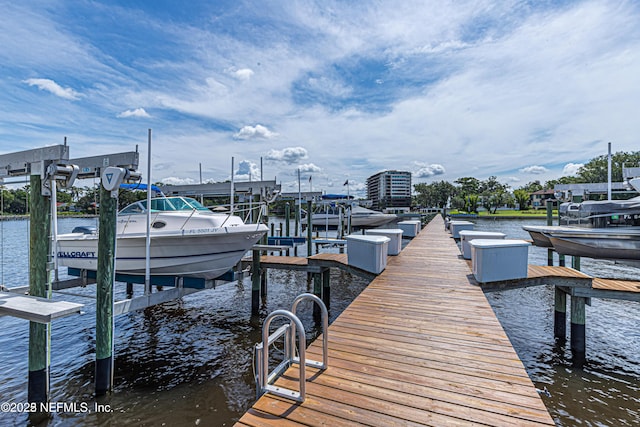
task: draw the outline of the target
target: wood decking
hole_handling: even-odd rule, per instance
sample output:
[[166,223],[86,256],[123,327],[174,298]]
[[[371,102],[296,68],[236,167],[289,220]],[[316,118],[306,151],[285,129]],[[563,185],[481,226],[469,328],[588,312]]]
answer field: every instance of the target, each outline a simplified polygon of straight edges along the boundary
[[[398,256],[389,258],[386,270],[374,280],[334,322],[329,329],[329,368],[322,373],[307,368],[306,401],[301,404],[268,395],[263,395],[238,422],[237,426],[358,425],[384,426],[457,425],[555,425],[482,291],[472,280],[468,265],[458,257],[459,251],[453,239],[445,232],[442,218],[436,217]],[[291,368],[275,383],[296,389],[298,368]],[[309,357],[317,360],[321,353],[320,339],[308,348]]]

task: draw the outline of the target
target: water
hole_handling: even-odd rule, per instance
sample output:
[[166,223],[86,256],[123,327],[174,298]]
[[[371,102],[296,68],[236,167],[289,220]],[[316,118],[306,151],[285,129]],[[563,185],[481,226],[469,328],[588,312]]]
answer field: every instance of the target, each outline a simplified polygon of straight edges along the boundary
[[[554,292],[552,287],[541,286],[531,288],[489,293],[487,297],[534,383],[539,390],[549,390],[550,396],[542,395],[543,400],[557,425],[613,426],[640,425],[640,309],[640,303],[593,298],[591,306],[586,306],[586,328],[587,362],[581,370],[571,366],[570,343],[557,344],[553,337],[553,320]],[[588,274],[600,277],[640,280],[640,269],[615,265],[612,261],[583,259],[580,269]],[[528,234],[521,228],[524,223],[544,225],[547,220],[478,220],[475,229],[506,232],[508,238],[529,238]],[[547,265],[547,249],[530,247],[529,260],[530,264]]]
[[[107,397],[96,399],[93,395],[93,376],[95,352],[95,300],[76,296],[55,294],[53,298],[86,304],[83,314],[55,320],[52,327],[51,376],[51,401],[86,405],[92,410],[96,402],[111,407],[112,413],[57,412],[41,426],[172,425],[228,426],[233,424],[254,402],[255,396],[252,367],[252,347],[260,338],[259,322],[272,310],[289,307],[295,296],[310,289],[304,273],[273,270],[269,272],[269,293],[258,320],[250,318],[251,281],[225,285],[188,296],[178,301],[115,317],[115,390]],[[568,347],[556,345],[553,336],[553,291],[548,286],[487,294],[490,301],[537,388],[551,392],[542,398],[558,425],[615,426],[640,424],[640,332],[638,328],[640,303],[594,299],[587,309],[587,363],[583,369],[572,369]],[[0,320],[0,402],[25,403],[27,398],[28,321],[3,316]],[[28,221],[7,221],[2,224],[2,281],[7,286],[26,285],[28,278]],[[339,271],[332,271],[331,321],[366,287],[366,281]],[[638,270],[582,259],[582,270],[598,276],[635,278]],[[479,221],[475,229],[501,231],[514,238],[528,238],[522,229],[523,220]],[[25,413],[0,413],[0,425],[27,425],[29,421]],[[92,219],[62,219],[58,228],[62,234],[77,225],[95,224]],[[531,248],[530,263],[546,264],[546,249]],[[71,290],[74,294],[95,295],[95,286]],[[303,316],[304,327],[314,332],[311,316]],[[124,286],[118,286],[116,296],[124,299]]]

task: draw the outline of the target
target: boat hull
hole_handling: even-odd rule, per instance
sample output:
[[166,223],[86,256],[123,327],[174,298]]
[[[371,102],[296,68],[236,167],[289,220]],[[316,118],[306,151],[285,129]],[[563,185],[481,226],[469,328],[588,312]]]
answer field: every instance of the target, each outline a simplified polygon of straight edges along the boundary
[[549,237],[548,233],[557,231],[562,230],[570,230],[572,229],[565,226],[545,226],[529,225],[525,225],[521,227],[529,233],[534,245],[540,247],[545,247],[549,248],[554,246],[553,245]]
[[[228,227],[201,232],[190,230],[184,233],[152,233],[150,248],[150,271],[152,275],[169,275],[197,277],[207,279],[215,279],[230,270],[242,257],[267,231],[267,227],[263,225],[245,225],[234,227]],[[97,270],[98,235],[79,235],[59,235],[57,256],[59,265],[88,270]],[[116,273],[140,275],[145,274],[145,256],[146,236],[142,234],[118,236],[116,246]]]
[[585,257],[599,259],[622,260],[636,260],[640,259],[640,233],[621,233],[617,234],[589,233],[553,233],[549,234],[549,238],[556,252],[563,255],[567,255]]

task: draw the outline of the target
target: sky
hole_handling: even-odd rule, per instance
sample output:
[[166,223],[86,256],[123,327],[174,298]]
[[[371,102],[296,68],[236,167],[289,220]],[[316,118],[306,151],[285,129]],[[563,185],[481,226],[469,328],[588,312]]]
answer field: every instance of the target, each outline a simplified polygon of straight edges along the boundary
[[413,184],[472,177],[482,180],[492,176],[515,189],[537,179],[542,182],[575,173],[579,166],[597,156],[606,155],[609,141],[614,151],[640,151],[640,1],[466,0],[376,1],[108,0],[0,1],[0,154],[62,144],[66,136],[72,158],[140,150],[140,170],[146,178],[147,140],[151,128],[151,181],[176,184],[201,182],[219,182],[231,178],[232,157],[236,181],[254,180],[263,179],[276,179],[285,192],[298,190],[297,170],[302,174],[303,191],[345,192],[346,181],[352,194],[365,195],[367,177],[384,170],[411,171]]

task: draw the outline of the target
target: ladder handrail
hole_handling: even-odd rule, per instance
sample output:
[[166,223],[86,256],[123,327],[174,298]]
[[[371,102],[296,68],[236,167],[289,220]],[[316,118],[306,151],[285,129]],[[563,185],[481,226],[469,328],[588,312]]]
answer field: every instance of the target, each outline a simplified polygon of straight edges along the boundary
[[[289,311],[285,310],[276,310],[268,315],[263,323],[262,338],[262,345],[259,377],[260,395],[268,392],[282,397],[289,398],[302,402],[305,400],[306,364],[302,363],[299,364],[299,392],[268,384],[269,372],[268,373],[269,347],[269,327],[274,318],[279,317],[284,317],[289,319],[292,327],[289,330],[289,346],[292,340],[295,344],[295,334],[294,325],[297,330],[299,345],[300,360],[306,360],[306,342],[304,326],[297,316]],[[294,344],[289,348],[294,348]]]
[[[306,300],[310,300],[316,303],[320,308],[321,314],[323,342],[322,353],[322,362],[315,361],[306,359],[301,355],[299,359],[294,356],[293,358],[294,362],[299,362],[300,360],[304,360],[306,365],[318,368],[322,370],[326,369],[328,365],[328,311],[323,301],[316,295],[309,293],[303,293],[294,299],[291,309],[292,313],[297,316],[297,308],[300,302]],[[295,325],[292,324],[292,334],[295,334]],[[289,354],[296,355],[293,351]],[[290,350],[294,350],[292,346]]]
[[[313,367],[322,370],[328,369],[328,311],[322,300],[314,294],[304,293],[295,298],[292,305],[291,311],[283,310],[276,310],[269,314],[263,322],[262,337],[261,343],[256,344],[254,348],[255,360],[257,397],[269,393],[282,397],[295,400],[301,403],[305,400],[306,366]],[[322,362],[306,359],[306,333],[302,323],[296,314],[299,303],[308,299],[320,306],[322,323],[323,347]],[[299,364],[299,391],[289,389],[271,384],[293,364]],[[269,346],[284,335],[284,359],[273,371],[269,373]],[[286,317],[290,323],[281,326],[270,335],[269,328],[272,321],[278,317]],[[298,338],[298,356],[296,356],[296,334]]]

